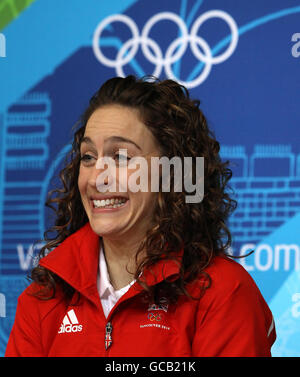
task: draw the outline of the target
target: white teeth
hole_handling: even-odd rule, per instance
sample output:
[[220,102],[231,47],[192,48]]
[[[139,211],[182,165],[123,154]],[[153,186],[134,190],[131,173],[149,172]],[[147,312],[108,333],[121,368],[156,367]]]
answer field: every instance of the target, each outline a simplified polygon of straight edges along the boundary
[[111,198],[113,199],[109,199],[103,200],[105,199],[99,200],[93,200],[94,207],[97,208],[105,208],[103,207],[110,208],[117,208],[123,205],[126,201],[126,199],[124,198]]

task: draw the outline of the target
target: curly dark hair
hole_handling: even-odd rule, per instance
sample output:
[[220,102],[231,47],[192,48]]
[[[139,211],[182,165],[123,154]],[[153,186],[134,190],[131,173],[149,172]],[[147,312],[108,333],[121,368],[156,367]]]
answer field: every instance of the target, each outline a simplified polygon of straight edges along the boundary
[[[41,250],[39,256],[41,258],[88,222],[77,185],[80,162],[80,146],[88,120],[95,110],[102,106],[114,104],[137,109],[141,119],[154,136],[164,155],[170,158],[174,156],[185,157],[192,157],[193,165],[192,173],[195,180],[195,157],[204,156],[204,197],[200,203],[186,203],[187,191],[177,192],[173,189],[169,192],[159,192],[154,215],[154,226],[149,230],[138,251],[146,250],[146,255],[138,266],[134,277],[139,281],[140,272],[158,262],[160,258],[172,259],[180,249],[184,248],[179,278],[174,281],[164,281],[160,284],[149,287],[141,281],[149,300],[155,301],[162,293],[172,301],[176,301],[179,295],[189,295],[186,285],[197,280],[202,273],[208,283],[203,285],[203,292],[210,284],[210,278],[204,271],[215,255],[224,255],[231,244],[231,233],[226,223],[229,216],[236,207],[236,201],[231,198],[228,182],[233,174],[228,166],[229,162],[222,162],[219,154],[220,146],[208,125],[205,117],[199,107],[201,101],[191,99],[188,89],[172,80],[162,80],[145,78],[137,79],[132,75],[125,78],[118,77],[107,80],[91,99],[88,107],[81,117],[66,164],[59,174],[64,188],[51,190],[46,205],[54,210],[56,215],[55,225],[44,233],[46,244]],[[53,273],[38,265],[31,272],[31,279],[54,294],[56,284],[61,284],[66,298],[71,298],[75,292],[73,288]],[[47,236],[50,232],[53,237]]]

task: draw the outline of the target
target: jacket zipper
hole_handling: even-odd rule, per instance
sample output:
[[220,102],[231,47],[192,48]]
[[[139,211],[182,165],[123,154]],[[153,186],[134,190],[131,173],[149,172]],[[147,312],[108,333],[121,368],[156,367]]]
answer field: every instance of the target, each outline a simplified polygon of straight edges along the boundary
[[112,324],[111,322],[107,322],[105,329],[105,347],[106,351],[111,345],[112,343]]
[[112,338],[112,332],[113,328],[111,320],[113,314],[119,306],[121,302],[125,301],[127,299],[126,297],[128,292],[126,292],[120,299],[116,305],[112,308],[107,318],[108,322],[106,323],[105,330],[105,350],[107,351],[112,344],[113,343]]

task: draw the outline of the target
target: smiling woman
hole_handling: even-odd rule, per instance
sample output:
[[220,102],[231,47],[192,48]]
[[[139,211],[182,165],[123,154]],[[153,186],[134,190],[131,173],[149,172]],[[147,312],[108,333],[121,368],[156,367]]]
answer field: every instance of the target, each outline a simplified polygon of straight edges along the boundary
[[[231,243],[231,236],[226,224],[228,217],[237,204],[229,195],[228,184],[231,174],[228,163],[222,162],[219,155],[219,144],[209,129],[205,118],[199,107],[199,101],[191,99],[187,90],[172,80],[137,79],[132,76],[109,79],[92,98],[74,135],[72,150],[60,175],[63,188],[54,189],[46,204],[56,212],[56,223],[45,234],[45,245],[41,250],[39,264],[31,272],[32,283],[20,296],[15,320],[6,351],[7,356],[268,356],[276,336],[271,312],[254,282],[244,268],[225,254]],[[165,175],[162,167],[155,172],[149,166],[158,159],[191,163],[183,174],[173,165]],[[187,200],[192,188],[196,191],[199,183],[204,184],[204,195],[198,200],[191,202]],[[197,160],[204,157],[203,176],[198,174]],[[163,182],[167,175],[170,190],[164,190]],[[143,189],[136,190],[142,178],[146,178]],[[152,182],[159,180],[159,190],[153,190]],[[192,181],[194,185],[177,185]],[[107,169],[113,161],[114,170]],[[51,238],[49,232],[56,234]]]

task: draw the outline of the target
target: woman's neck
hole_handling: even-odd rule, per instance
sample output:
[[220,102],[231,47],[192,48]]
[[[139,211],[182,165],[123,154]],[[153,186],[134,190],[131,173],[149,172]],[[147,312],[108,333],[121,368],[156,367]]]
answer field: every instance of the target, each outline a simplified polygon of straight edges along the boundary
[[[140,242],[138,242],[127,240],[126,241],[118,239],[118,240],[113,239],[102,238],[102,243],[108,271],[110,278],[111,283],[115,290],[120,289],[127,285],[134,279],[134,275],[137,269],[136,254],[140,245]],[[143,254],[145,253],[141,252],[138,257],[138,264]]]

